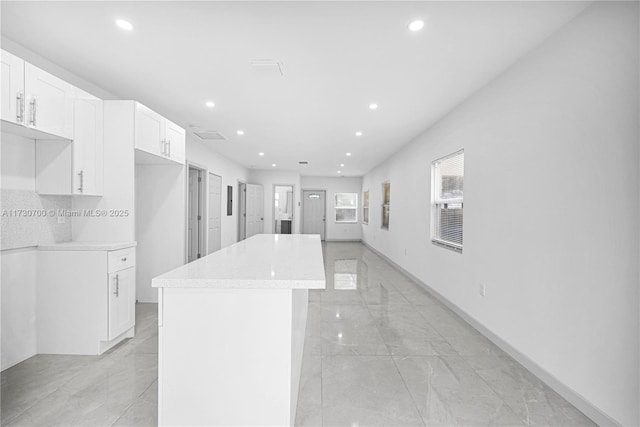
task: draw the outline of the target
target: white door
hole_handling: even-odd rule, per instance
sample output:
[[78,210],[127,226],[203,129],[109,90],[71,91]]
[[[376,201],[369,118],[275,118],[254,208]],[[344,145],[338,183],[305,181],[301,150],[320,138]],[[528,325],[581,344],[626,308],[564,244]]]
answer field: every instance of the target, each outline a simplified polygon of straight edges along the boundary
[[201,220],[200,194],[201,190],[201,172],[197,169],[189,168],[189,179],[188,188],[189,192],[188,197],[188,242],[188,263],[201,257],[201,244],[200,240]]
[[26,111],[25,124],[47,133],[63,137],[69,139],[73,139],[73,109],[74,87],[70,84],[28,63],[25,63],[25,75]]
[[321,240],[325,240],[325,191],[317,191],[303,190],[303,234],[318,234],[321,236]]
[[103,177],[103,101],[77,88],[74,103],[74,130],[73,153],[73,194],[102,195]]
[[263,187],[260,185],[250,184],[246,184],[246,239],[256,234],[264,233],[264,196]]
[[1,85],[0,92],[1,100],[0,111],[2,120],[20,124],[25,124],[24,117],[25,106],[24,89],[24,60],[23,60],[3,50],[1,52],[1,64],[0,75]]
[[238,211],[239,225],[239,231],[238,240],[240,241],[246,238],[246,183],[239,183]]
[[163,117],[140,103],[136,103],[135,134],[135,148],[163,157],[166,150],[166,145],[164,139],[165,125]]
[[166,153],[169,158],[180,163],[185,163],[185,130],[179,126],[165,119],[165,133],[164,138],[166,138],[167,144]]
[[213,253],[221,248],[221,177],[210,173],[209,176],[209,195],[208,218],[208,253]]
[[109,274],[109,300],[108,339],[110,340],[115,338],[133,326],[135,322],[135,267],[130,268]]

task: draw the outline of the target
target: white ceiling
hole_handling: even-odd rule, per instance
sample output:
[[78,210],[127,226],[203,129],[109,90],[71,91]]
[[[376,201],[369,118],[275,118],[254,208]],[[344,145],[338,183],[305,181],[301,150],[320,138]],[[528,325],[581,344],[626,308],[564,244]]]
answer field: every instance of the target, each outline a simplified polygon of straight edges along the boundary
[[[206,143],[215,151],[249,168],[299,171],[303,175],[337,176],[338,168],[347,176],[363,175],[416,136],[587,7],[583,2],[210,2],[105,2],[83,1],[59,2],[1,2],[1,35],[123,99],[136,99],[188,129],[190,125],[223,133],[229,140]],[[285,75],[251,66],[251,60],[270,59],[282,62]],[[129,34],[115,27],[114,19],[127,18],[135,27]],[[419,33],[408,32],[407,24],[418,17],[427,23]],[[216,102],[212,110],[204,106],[206,99]],[[371,101],[380,104],[376,111],[367,109]],[[244,136],[235,135],[238,128],[246,131]],[[310,162],[308,166],[297,165],[302,160]],[[362,130],[363,137],[353,135]]]

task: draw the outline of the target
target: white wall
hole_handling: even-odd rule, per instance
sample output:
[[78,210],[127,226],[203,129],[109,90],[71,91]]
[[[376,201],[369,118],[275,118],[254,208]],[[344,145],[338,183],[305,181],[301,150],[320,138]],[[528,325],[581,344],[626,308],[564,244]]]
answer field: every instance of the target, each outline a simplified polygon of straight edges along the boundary
[[185,255],[186,247],[185,166],[176,164],[166,165],[136,164],[135,171],[136,208],[135,223],[136,229],[135,238],[137,242],[136,255],[136,300],[140,302],[153,303],[158,302],[158,290],[151,286],[152,279],[182,265],[187,261]]
[[259,170],[251,170],[249,174],[249,183],[262,185],[264,190],[264,233],[269,234],[273,234],[274,214],[273,201],[274,185],[290,185],[294,186],[293,193],[294,197],[293,202],[293,218],[292,233],[296,234],[300,233],[300,227],[301,211],[299,203],[300,201],[300,175],[296,172]]
[[[363,228],[364,241],[424,282],[603,413],[625,425],[640,425],[639,404],[639,210],[638,3],[597,3],[421,135],[415,141],[364,177],[363,189],[371,189],[371,222]],[[464,254],[459,254],[430,244],[430,162],[464,147],[465,153]],[[380,183],[391,180],[391,215],[389,231],[380,230]],[[486,297],[478,295],[481,282],[487,286]]]
[[[362,234],[362,210],[363,202],[362,177],[316,177],[302,176],[301,183],[302,190],[326,190],[326,232],[325,239],[329,241],[350,240],[348,241],[361,240]],[[353,224],[335,223],[335,193],[358,193],[358,224]]]
[[[238,182],[248,182],[248,173],[247,169],[228,159],[220,155],[214,151],[204,143],[198,140],[194,136],[187,134],[187,161],[206,169],[208,173],[212,173],[222,177],[221,198],[221,247],[225,247],[237,242],[238,236]],[[227,200],[226,196],[227,192],[227,186],[233,186],[232,212],[232,216],[227,216]],[[208,199],[205,205],[208,206]]]

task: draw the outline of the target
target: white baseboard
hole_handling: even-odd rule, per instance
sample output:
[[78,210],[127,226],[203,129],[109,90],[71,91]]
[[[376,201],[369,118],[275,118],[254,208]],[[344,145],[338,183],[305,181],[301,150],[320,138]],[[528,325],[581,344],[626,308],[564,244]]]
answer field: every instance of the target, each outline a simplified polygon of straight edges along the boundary
[[614,426],[619,427],[623,425],[616,421],[587,400],[582,395],[563,383],[527,356],[513,347],[507,342],[498,336],[460,308],[442,295],[386,256],[362,240],[362,244],[389,263],[395,268],[410,278],[421,286],[442,303],[463,319],[493,343],[527,369],[538,378],[568,401],[593,421],[600,426]]

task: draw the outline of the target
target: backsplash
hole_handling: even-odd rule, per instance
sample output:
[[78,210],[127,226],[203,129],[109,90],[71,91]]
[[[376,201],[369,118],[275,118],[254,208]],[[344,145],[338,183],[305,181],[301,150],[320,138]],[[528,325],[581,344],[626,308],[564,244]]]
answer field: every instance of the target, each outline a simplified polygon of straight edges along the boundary
[[42,196],[32,191],[1,189],[0,195],[1,234],[0,243],[1,250],[22,248],[36,246],[40,244],[47,244],[71,241],[72,235],[70,218],[65,218],[65,223],[58,223],[57,210],[71,210],[72,206],[71,196]]

